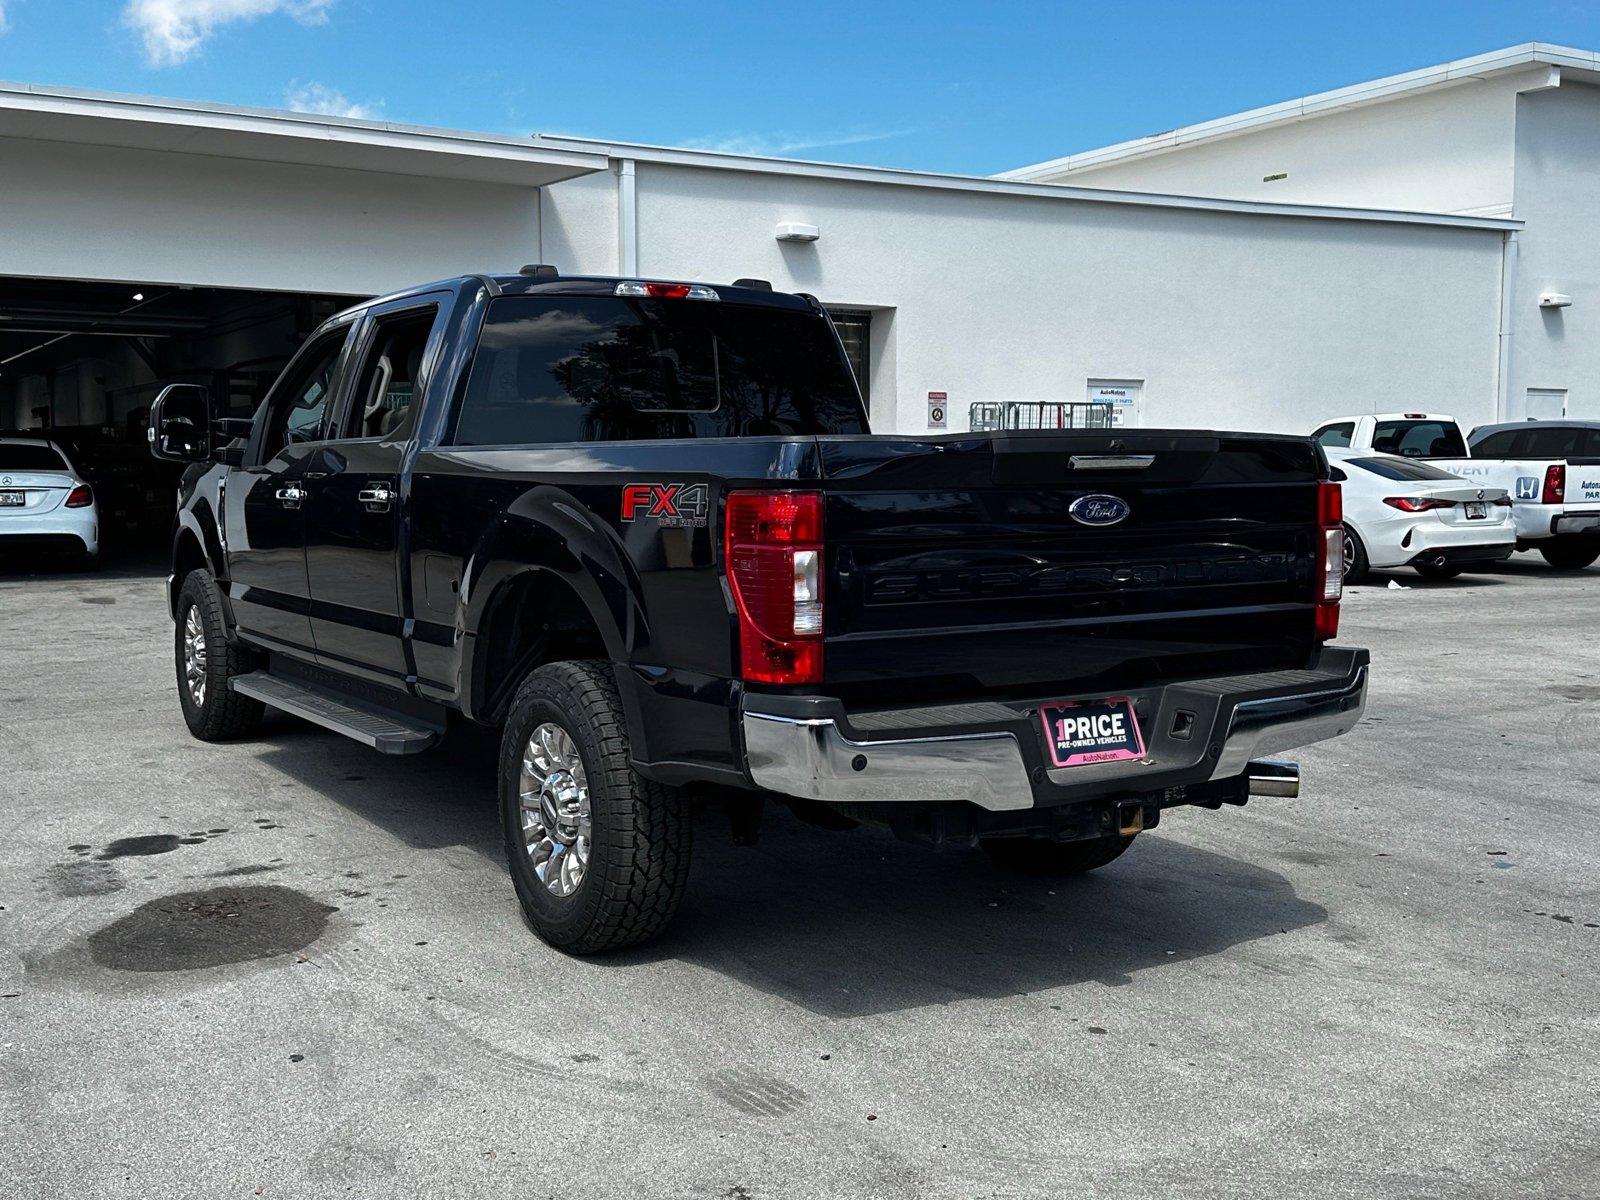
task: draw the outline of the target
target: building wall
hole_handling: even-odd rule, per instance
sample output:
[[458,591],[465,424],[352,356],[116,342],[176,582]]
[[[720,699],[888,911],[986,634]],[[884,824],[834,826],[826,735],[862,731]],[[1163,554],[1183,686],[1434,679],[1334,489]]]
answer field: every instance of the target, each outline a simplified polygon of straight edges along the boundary
[[[812,292],[829,305],[874,309],[873,423],[881,432],[926,430],[928,391],[949,392],[952,429],[964,428],[971,402],[995,400],[1082,400],[1090,378],[1145,380],[1142,424],[1306,432],[1331,414],[1399,407],[1445,406],[1479,422],[1492,417],[1502,235],[1491,231],[1211,212],[987,194],[639,163],[639,263],[643,275],[727,281],[740,276],[765,277],[780,289]],[[616,243],[565,259],[545,252],[563,270],[610,271]],[[776,243],[772,227],[782,220],[818,225],[820,241],[798,245]],[[569,190],[559,203],[567,227],[583,225],[581,193]],[[613,229],[615,210],[597,202],[592,221]],[[1430,281],[1427,302],[1417,301],[1417,280]]]
[[[1567,80],[1558,88],[1519,97],[1516,154],[1516,215],[1528,224],[1518,235],[1512,293],[1509,302],[1511,336],[1506,394],[1506,417],[1515,420],[1525,416],[1528,388],[1568,389],[1567,414],[1600,420],[1600,185],[1600,88]],[[1569,294],[1574,302],[1567,309],[1541,310],[1537,296],[1544,291]]]
[[[1419,95],[1378,102],[1100,166],[1088,165],[1035,179],[1084,186],[1271,201],[1478,214],[1507,212],[1512,201],[1515,109],[1518,90],[1543,82],[1549,76],[1547,67],[1464,82]],[[1279,174],[1287,177],[1267,182],[1265,177]]]
[[552,264],[565,271],[583,271],[600,274],[618,274],[621,268],[618,260],[617,177],[613,171],[603,171],[544,188],[540,206],[540,261]]
[[511,186],[43,141],[0,138],[0,207],[5,229],[0,241],[0,274],[366,295],[473,271],[514,269],[538,253],[537,190]]

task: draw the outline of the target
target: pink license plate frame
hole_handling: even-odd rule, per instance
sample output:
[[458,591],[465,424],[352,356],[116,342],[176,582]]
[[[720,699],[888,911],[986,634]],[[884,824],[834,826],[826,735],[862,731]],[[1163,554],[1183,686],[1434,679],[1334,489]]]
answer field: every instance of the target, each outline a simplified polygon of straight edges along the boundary
[[[1041,704],[1039,711],[1044,747],[1053,766],[1059,768],[1133,760],[1145,757],[1145,745],[1131,698],[1122,696],[1095,700],[1069,701]],[[1059,725],[1064,721],[1070,724],[1064,728]]]

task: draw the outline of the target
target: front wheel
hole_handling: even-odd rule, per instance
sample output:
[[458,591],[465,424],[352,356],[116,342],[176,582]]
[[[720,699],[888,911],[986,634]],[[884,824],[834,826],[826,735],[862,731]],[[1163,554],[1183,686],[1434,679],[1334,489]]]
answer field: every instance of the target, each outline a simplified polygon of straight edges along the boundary
[[1106,865],[1118,858],[1132,845],[1136,836],[1111,835],[1092,839],[1063,843],[1044,838],[989,838],[980,840],[980,846],[997,867],[1032,875],[1063,876],[1081,874]]
[[1585,569],[1594,563],[1600,556],[1600,545],[1588,540],[1557,538],[1539,547],[1540,552],[1550,566],[1558,570],[1573,571]]
[[503,829],[510,872],[520,904],[533,930],[550,945],[575,955],[619,949],[652,938],[671,921],[688,880],[692,830],[688,802],[682,791],[640,777],[631,765],[625,719],[609,664],[582,661],[550,664],[533,672],[516,692],[502,736],[499,777]]
[[180,589],[175,625],[175,663],[180,702],[186,723],[194,736],[210,742],[244,736],[256,730],[265,707],[258,701],[232,691],[230,681],[255,669],[255,658],[247,648],[229,642],[220,591],[208,571],[196,570],[186,576]]

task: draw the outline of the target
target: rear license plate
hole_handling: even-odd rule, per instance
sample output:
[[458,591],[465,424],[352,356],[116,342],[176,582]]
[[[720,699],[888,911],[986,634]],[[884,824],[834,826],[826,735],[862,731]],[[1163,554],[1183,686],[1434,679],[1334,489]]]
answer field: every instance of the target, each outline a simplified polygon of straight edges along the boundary
[[25,501],[24,493],[20,491],[0,491],[0,507],[22,507]]
[[1465,516],[1467,520],[1486,519],[1488,515],[1488,504],[1484,502],[1465,502]]
[[1144,746],[1131,699],[1122,697],[1101,700],[1041,705],[1040,712],[1045,745],[1054,766],[1059,768],[1085,764],[1114,762],[1144,757]]

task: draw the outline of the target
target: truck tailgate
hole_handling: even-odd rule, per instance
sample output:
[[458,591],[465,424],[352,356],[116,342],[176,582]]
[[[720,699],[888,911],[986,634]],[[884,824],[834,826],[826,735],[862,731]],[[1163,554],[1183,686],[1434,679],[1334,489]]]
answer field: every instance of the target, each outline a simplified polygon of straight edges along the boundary
[[[1312,648],[1314,579],[1319,545],[1316,482],[1324,469],[1320,454],[1308,439],[1259,435],[1121,431],[971,435],[942,438],[820,438],[828,552],[826,675],[830,691],[865,702],[1087,690],[1101,683],[1119,688],[1166,679],[1304,666]],[[1111,496],[1127,505],[1126,517],[1098,526],[1074,517],[1073,504],[1089,496]]]

